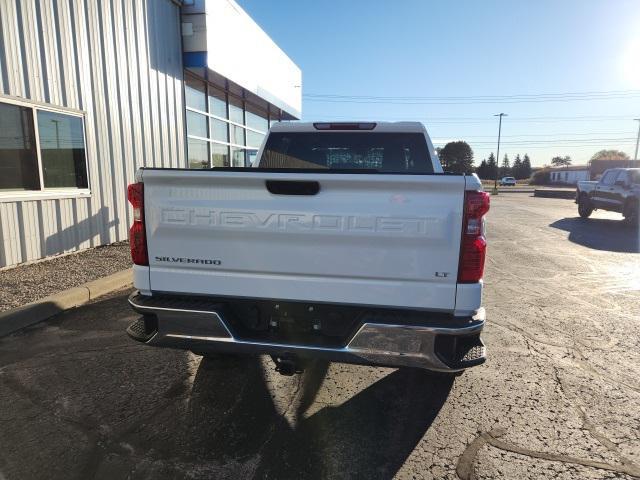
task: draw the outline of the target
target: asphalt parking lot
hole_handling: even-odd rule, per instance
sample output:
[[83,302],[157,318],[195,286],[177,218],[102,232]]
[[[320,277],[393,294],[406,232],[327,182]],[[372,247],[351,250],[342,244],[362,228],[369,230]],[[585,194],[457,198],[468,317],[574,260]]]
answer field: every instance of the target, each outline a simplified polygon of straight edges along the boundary
[[599,479],[640,477],[640,262],[638,232],[622,226],[618,215],[597,211],[589,221],[579,220],[574,202],[513,193],[493,197],[488,226],[490,248],[486,278],[485,303],[488,321],[484,337],[489,349],[488,362],[453,380],[433,379],[422,372],[317,363],[300,376],[284,377],[275,373],[269,359],[207,360],[186,352],[149,348],[129,340],[123,330],[135,317],[126,304],[127,292],[120,292],[28,330],[0,339],[0,479],[55,478],[103,479],[244,478],[519,478]]

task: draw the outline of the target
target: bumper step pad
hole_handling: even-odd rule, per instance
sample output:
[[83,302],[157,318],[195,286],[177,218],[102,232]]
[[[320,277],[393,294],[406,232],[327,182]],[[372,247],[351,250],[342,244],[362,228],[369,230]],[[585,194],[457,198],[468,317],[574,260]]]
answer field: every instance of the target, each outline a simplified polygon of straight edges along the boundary
[[154,317],[149,315],[141,316],[126,329],[127,334],[133,339],[144,343],[151,339],[157,333],[157,319]]
[[482,364],[486,359],[486,348],[478,333],[474,335],[457,337],[445,335],[440,335],[436,338],[435,345],[435,351],[439,358],[448,366],[453,369],[462,369]]

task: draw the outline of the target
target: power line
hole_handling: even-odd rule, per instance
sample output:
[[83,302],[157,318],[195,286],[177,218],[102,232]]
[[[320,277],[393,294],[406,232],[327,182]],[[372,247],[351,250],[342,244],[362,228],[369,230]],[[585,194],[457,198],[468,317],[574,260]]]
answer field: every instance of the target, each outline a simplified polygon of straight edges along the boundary
[[[576,135],[574,136],[591,135],[635,135],[636,132],[581,132],[571,133],[565,132],[561,135],[569,136]],[[549,136],[554,134],[552,133],[544,133],[540,134],[526,134],[506,135],[502,135],[503,138],[537,137],[544,137]],[[494,138],[494,135],[465,135],[460,137],[464,137],[465,139],[474,138]],[[437,135],[439,136],[432,135],[431,137],[432,139],[443,138],[450,138],[456,136]],[[582,139],[576,139],[579,140],[584,140]]]
[[[598,148],[598,144],[596,143],[594,144],[589,144],[579,145],[573,144],[569,145],[565,144],[541,145],[530,145],[526,146],[512,145],[507,145],[512,150],[516,149],[516,148],[520,151],[527,151],[531,149],[537,149],[541,148],[548,149],[573,148],[571,149],[584,148]],[[479,146],[477,147],[473,144],[471,144],[475,151],[493,151],[496,149],[491,146]],[[634,143],[626,143],[614,144],[618,147],[623,147],[628,146],[633,147]]]
[[[600,145],[605,145],[607,144],[621,146],[631,146],[635,145],[635,141],[630,141],[626,141],[618,142],[614,141],[610,142],[602,142],[604,141],[585,143],[570,143],[562,142],[540,143],[529,143],[525,142],[521,143],[517,143],[501,142],[501,145],[506,145],[514,147],[531,148],[542,148],[565,147],[569,148],[588,147],[592,147]],[[493,142],[468,142],[472,146],[481,149],[489,150],[493,149]],[[444,145],[449,142],[434,142],[435,145]]]
[[640,90],[614,90],[613,91],[571,92],[559,93],[479,96],[433,96],[429,97],[411,96],[384,96],[327,94],[313,93],[304,94],[303,98],[310,102],[333,103],[378,104],[421,105],[425,104],[438,105],[451,105],[517,103],[569,102],[570,101],[602,100],[640,98]]
[[348,99],[356,98],[365,99],[386,99],[425,100],[434,100],[443,99],[452,100],[463,99],[468,100],[468,99],[525,98],[554,97],[581,96],[605,95],[640,94],[640,90],[612,90],[608,91],[593,91],[573,92],[553,93],[531,94],[497,95],[483,95],[461,96],[380,96],[358,95],[325,94],[319,93],[305,93],[303,97],[349,98]]
[[510,104],[533,103],[544,103],[555,102],[564,103],[574,101],[611,100],[636,98],[640,98],[640,94],[624,96],[596,97],[572,98],[561,99],[557,98],[552,99],[510,100],[476,101],[405,101],[383,100],[339,100],[311,98],[305,98],[309,102],[347,104],[374,104],[397,105],[468,105],[491,104]]
[[[501,142],[502,144],[509,145],[523,145],[546,144],[566,143],[581,142],[608,143],[631,142],[635,142],[635,138],[599,138],[587,139],[581,138],[583,139],[563,139],[541,140],[531,140],[511,141]],[[473,144],[491,144],[496,143],[489,141],[474,141]]]
[[[519,117],[515,116],[510,119],[510,123],[516,122],[521,123],[546,123],[582,121],[608,121],[629,120],[633,120],[633,115],[584,115],[586,116],[548,117],[541,116],[535,117]],[[447,124],[476,124],[493,123],[494,119],[488,119],[485,117],[431,117],[419,116],[391,117],[386,116],[382,118],[375,118],[375,120],[382,121],[420,121],[428,125]],[[358,117],[369,117],[369,115],[330,115],[323,114],[317,115],[304,113],[306,118],[311,118],[315,120],[358,119],[363,120]]]

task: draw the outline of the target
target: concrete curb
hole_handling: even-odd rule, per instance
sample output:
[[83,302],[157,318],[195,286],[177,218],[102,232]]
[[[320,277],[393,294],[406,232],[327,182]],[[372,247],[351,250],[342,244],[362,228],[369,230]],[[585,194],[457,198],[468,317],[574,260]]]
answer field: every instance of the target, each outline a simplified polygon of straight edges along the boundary
[[506,193],[526,193],[533,194],[535,190],[532,188],[527,189],[521,188],[517,188],[519,189],[499,189],[498,192],[499,194]]
[[571,199],[575,199],[576,194],[574,190],[562,190],[540,189],[536,189],[534,192],[534,197],[555,198]]
[[7,335],[23,328],[43,321],[66,310],[85,304],[98,297],[132,284],[132,269],[127,269],[116,273],[46,297],[31,303],[0,313],[0,337]]

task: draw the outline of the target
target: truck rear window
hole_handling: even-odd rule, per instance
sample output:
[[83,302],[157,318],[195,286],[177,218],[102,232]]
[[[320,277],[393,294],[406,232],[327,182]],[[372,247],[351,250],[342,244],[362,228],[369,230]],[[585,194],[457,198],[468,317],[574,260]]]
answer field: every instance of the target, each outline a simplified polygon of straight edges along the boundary
[[269,135],[259,164],[260,168],[352,170],[373,170],[383,173],[433,173],[433,167],[424,135],[419,133],[365,132],[302,132],[280,133],[276,132]]

